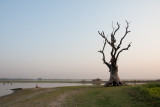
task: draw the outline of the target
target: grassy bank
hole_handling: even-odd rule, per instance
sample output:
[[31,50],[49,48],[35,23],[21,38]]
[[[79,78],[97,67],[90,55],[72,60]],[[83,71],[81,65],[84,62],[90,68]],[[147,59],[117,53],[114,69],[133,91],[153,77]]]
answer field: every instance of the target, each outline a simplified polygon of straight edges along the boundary
[[149,105],[156,107],[160,107],[160,83],[150,83],[146,84],[133,87],[130,89],[130,95],[134,97],[134,100],[140,100],[146,102],[148,102]]
[[[154,107],[159,106],[159,90],[160,84],[150,84],[146,85],[132,86],[112,87],[94,86],[74,86],[68,87],[48,88],[42,88],[28,89],[24,89],[16,93],[0,98],[0,107],[89,107],[139,107],[143,107],[141,106],[148,107]],[[148,90],[148,93],[146,93],[146,90]]]

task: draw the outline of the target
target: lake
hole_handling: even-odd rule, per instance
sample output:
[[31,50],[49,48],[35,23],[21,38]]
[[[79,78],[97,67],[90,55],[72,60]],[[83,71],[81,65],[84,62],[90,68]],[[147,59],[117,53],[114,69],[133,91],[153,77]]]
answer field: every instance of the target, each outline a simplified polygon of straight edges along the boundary
[[[36,86],[37,85],[42,88],[51,88],[55,87],[70,86],[78,86],[83,85],[82,83],[7,83],[3,84],[5,83],[0,83],[0,97],[6,95],[13,93],[14,92],[10,89],[19,88],[35,88]],[[93,85],[91,83],[87,83],[87,84],[84,85],[91,85]],[[131,85],[135,83],[133,83],[128,83],[128,85]],[[136,83],[139,84],[145,84],[143,83]],[[105,83],[101,84],[101,85],[105,85],[103,84]]]
[[[80,83],[7,83],[3,84],[5,83],[0,83],[0,97],[6,95],[13,93],[13,91],[9,89],[20,88],[35,88],[36,86],[37,85],[39,86],[37,87],[46,88],[61,87],[64,86],[75,86],[84,85]],[[92,85],[90,84],[84,84],[87,85]]]

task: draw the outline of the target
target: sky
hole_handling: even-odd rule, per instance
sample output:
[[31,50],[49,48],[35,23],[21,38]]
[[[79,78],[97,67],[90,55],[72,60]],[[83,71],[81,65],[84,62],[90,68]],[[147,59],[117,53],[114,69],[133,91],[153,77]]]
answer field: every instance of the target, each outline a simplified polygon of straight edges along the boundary
[[[130,32],[125,39],[122,46],[125,47],[131,42],[132,42],[130,49],[121,53],[118,60],[119,76],[122,79],[160,79],[160,4],[160,0],[94,0],[0,0],[0,78],[35,78],[58,79],[92,79],[94,78],[109,79],[109,70],[106,65],[102,61],[102,54],[97,52],[102,49],[103,43],[103,39],[98,35],[98,31],[104,31],[106,35],[110,35],[112,31],[112,23],[115,28],[117,21],[120,25],[120,29],[116,35],[117,41],[125,34],[126,20],[130,23],[129,28]],[[108,44],[105,51],[106,55],[106,60],[110,61],[110,47]]]

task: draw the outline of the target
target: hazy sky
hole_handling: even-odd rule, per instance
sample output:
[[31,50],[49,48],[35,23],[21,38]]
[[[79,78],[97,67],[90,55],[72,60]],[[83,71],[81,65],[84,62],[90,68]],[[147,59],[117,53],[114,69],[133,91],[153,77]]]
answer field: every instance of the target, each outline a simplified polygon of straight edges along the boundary
[[[128,51],[124,51],[119,57],[118,63],[119,69],[119,75],[121,79],[160,79],[160,0],[87,0],[0,0],[0,78],[50,78],[55,79],[68,78],[77,79],[96,78],[109,79],[109,74],[107,66],[104,65],[102,61],[102,55],[98,51],[103,47],[103,39],[98,35],[98,31],[102,31],[109,35],[112,31],[112,21],[115,27],[117,20],[121,26],[120,30],[116,36],[118,42],[124,34],[126,25],[125,20],[131,22],[129,28],[131,31],[124,40],[123,45],[125,48],[132,41],[132,45]],[[106,60],[110,61],[110,49],[108,44],[106,47]]]

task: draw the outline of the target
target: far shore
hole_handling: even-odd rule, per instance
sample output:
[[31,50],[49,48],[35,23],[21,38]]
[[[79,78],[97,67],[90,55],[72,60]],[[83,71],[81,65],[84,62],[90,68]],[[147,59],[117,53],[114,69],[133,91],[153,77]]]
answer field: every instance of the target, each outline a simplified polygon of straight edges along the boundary
[[[92,80],[88,81],[87,80],[85,81],[86,80],[78,81],[51,81],[37,80],[33,81],[27,80],[29,81],[25,81],[17,80],[19,81],[16,80],[12,81],[6,80],[8,81],[2,81],[1,79],[0,83],[92,83]],[[136,80],[122,80],[122,82],[127,83],[145,83],[156,82],[160,82],[160,79],[156,80],[138,80],[134,79]],[[101,81],[101,83],[105,83],[109,81]]]

